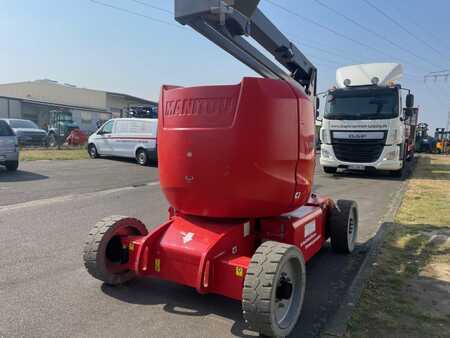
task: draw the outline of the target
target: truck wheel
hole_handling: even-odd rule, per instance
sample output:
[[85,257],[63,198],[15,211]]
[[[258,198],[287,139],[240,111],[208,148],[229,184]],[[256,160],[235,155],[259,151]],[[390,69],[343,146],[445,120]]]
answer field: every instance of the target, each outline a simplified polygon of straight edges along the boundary
[[88,239],[85,245],[83,254],[84,264],[89,274],[109,285],[115,285],[124,283],[135,277],[135,273],[127,268],[128,256],[128,248],[123,246],[121,240],[121,236],[142,236],[148,233],[144,224],[135,218],[120,216],[112,216],[102,220],[96,224],[88,235]]
[[99,157],[99,155],[95,145],[94,144],[90,144],[88,147],[88,152],[90,157],[94,159]]
[[136,159],[137,163],[143,166],[147,165],[148,163],[148,156],[147,152],[143,149],[139,149],[136,153]]
[[348,200],[338,200],[335,205],[331,208],[327,224],[331,240],[331,245],[334,251],[338,253],[351,253],[354,249],[358,231],[358,211],[356,202]]
[[298,321],[303,303],[306,283],[306,275],[304,258],[300,250],[295,246],[272,241],[267,241],[260,245],[251,259],[244,281],[242,306],[244,318],[251,328],[266,336],[275,337],[283,337],[289,335]]
[[335,167],[323,167],[323,171],[328,174],[335,174],[337,172],[337,168]]
[[404,173],[405,165],[405,161],[403,161],[402,168],[400,169],[391,171],[391,176],[398,178],[402,178]]
[[7,161],[5,165],[7,170],[8,171],[16,171],[18,169],[19,163],[18,161],[8,161],[8,163]]

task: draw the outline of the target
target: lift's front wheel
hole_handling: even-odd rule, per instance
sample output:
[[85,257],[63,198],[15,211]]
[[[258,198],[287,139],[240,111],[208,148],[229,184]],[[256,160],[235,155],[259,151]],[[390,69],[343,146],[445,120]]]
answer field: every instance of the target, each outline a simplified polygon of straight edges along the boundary
[[244,283],[242,304],[244,317],[251,328],[266,336],[275,337],[283,337],[289,335],[296,324],[300,314],[304,298],[306,277],[304,257],[298,248],[294,246],[277,242],[267,241],[260,245],[253,256],[248,268]]
[[337,200],[335,205],[331,209],[327,224],[331,239],[331,245],[334,251],[340,253],[351,253],[354,249],[357,238],[358,230],[358,211],[356,202],[349,200]]
[[89,274],[107,284],[114,285],[125,283],[135,277],[135,272],[128,270],[128,248],[122,244],[122,238],[129,236],[142,236],[148,233],[144,224],[135,218],[120,216],[112,216],[102,220],[95,225],[89,234],[88,239],[85,245],[83,254],[84,264]]

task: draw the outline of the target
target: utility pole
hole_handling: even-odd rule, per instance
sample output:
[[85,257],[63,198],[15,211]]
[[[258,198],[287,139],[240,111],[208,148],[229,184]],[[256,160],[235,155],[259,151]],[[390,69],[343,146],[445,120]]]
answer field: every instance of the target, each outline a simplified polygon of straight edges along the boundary
[[[427,80],[432,80],[435,82],[436,82],[441,79],[444,79],[446,83],[447,82],[448,82],[450,75],[450,69],[447,69],[443,70],[432,72],[429,73],[424,76],[424,81],[426,84]],[[447,130],[450,130],[450,109],[449,107],[447,122]]]
[[449,108],[447,120],[447,126],[446,130],[449,131],[450,131],[450,108]]
[[436,82],[440,79],[442,79],[442,78],[447,82],[450,76],[450,69],[445,69],[447,70],[443,70],[432,72],[429,73],[424,76],[424,82],[427,82],[428,79],[433,79],[435,83]]

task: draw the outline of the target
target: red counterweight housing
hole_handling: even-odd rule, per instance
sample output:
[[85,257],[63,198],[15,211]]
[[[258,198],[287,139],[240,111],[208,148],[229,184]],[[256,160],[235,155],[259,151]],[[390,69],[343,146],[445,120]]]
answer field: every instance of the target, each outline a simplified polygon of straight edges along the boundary
[[285,81],[259,78],[244,78],[241,83],[236,85],[208,86],[185,88],[169,86],[163,86],[159,106],[158,149],[161,188],[171,205],[180,212],[191,215],[227,218],[251,218],[275,216],[291,211],[306,203],[311,193],[315,156],[315,138],[313,106],[310,99],[301,91]]

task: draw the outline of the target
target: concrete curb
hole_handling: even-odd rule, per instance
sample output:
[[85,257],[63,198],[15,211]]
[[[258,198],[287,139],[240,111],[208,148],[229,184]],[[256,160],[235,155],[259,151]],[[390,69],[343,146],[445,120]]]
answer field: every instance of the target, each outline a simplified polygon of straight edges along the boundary
[[369,249],[341,304],[335,314],[331,317],[322,333],[321,337],[341,337],[345,335],[347,331],[347,325],[353,313],[355,307],[359,301],[361,294],[367,280],[371,273],[381,245],[385,236],[388,231],[394,224],[394,218],[400,207],[404,196],[409,178],[416,165],[415,160],[409,168],[408,177],[404,181],[401,187],[394,197],[390,208],[381,221],[379,229],[371,241]]

